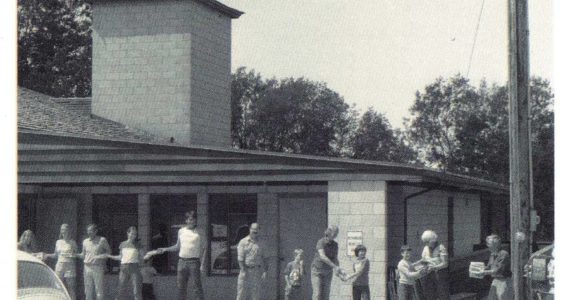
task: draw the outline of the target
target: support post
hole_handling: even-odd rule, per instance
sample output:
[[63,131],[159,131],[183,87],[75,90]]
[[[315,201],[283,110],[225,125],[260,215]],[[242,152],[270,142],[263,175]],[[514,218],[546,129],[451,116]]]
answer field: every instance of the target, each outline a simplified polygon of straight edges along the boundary
[[509,129],[510,151],[510,202],[511,222],[510,226],[511,232],[511,262],[513,277],[515,299],[530,299],[526,293],[530,292],[525,287],[523,268],[529,257],[531,241],[530,222],[530,214],[532,203],[532,186],[529,108],[529,49],[528,14],[528,5],[527,0],[509,0]]

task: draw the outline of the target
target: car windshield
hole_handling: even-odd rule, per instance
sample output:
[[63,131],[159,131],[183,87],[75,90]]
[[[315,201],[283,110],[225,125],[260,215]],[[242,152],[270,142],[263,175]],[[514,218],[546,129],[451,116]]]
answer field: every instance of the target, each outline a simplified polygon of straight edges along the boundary
[[59,291],[65,294],[65,290],[57,279],[54,273],[46,266],[38,263],[23,261],[18,261],[18,289],[27,289],[34,288],[51,289]]

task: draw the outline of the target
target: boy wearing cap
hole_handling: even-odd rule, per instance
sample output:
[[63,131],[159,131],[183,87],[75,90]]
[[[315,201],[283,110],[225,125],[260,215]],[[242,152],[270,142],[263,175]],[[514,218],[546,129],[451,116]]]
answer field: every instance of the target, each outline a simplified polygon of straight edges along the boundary
[[414,268],[416,264],[411,263],[410,259],[411,257],[411,248],[405,244],[401,249],[402,260],[398,264],[398,269],[399,279],[397,292],[399,300],[410,300],[414,299],[414,290],[415,280],[420,277],[424,275],[427,271],[427,269],[423,269],[419,271],[415,271]]
[[285,299],[288,300],[302,299],[302,283],[305,272],[302,258],[303,250],[301,249],[295,249],[294,252],[295,256],[294,260],[288,263],[284,271],[286,284],[285,291]]

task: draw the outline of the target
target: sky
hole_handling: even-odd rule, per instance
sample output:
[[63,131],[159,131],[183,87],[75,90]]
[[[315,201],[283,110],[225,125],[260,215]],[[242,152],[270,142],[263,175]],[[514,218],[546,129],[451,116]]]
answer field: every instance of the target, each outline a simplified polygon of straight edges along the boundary
[[[219,0],[225,4],[246,13],[232,22],[232,70],[245,66],[258,72],[265,78],[304,77],[308,79],[327,83],[328,87],[342,95],[347,103],[355,103],[360,112],[372,107],[385,115],[394,127],[402,127],[402,119],[408,115],[417,90],[421,90],[439,77],[449,77],[460,73],[465,76],[469,66],[469,61],[482,4],[484,3],[469,76],[472,83],[477,86],[482,78],[501,84],[506,84],[508,73],[507,0],[432,0],[428,1],[406,0],[265,0],[261,1],[243,0]],[[529,0],[530,57],[531,73],[551,80],[553,62],[552,15],[553,9],[552,0]]]

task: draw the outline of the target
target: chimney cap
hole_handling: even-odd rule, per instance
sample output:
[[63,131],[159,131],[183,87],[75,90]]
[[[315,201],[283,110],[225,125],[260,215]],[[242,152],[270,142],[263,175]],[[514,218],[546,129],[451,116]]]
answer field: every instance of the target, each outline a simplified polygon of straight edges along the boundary
[[[238,10],[230,7],[218,1],[214,0],[191,0],[198,2],[211,8],[233,19],[239,18],[244,12]],[[93,0],[93,2],[111,2],[126,1],[128,0]],[[161,1],[159,0],[155,0],[156,2]]]

